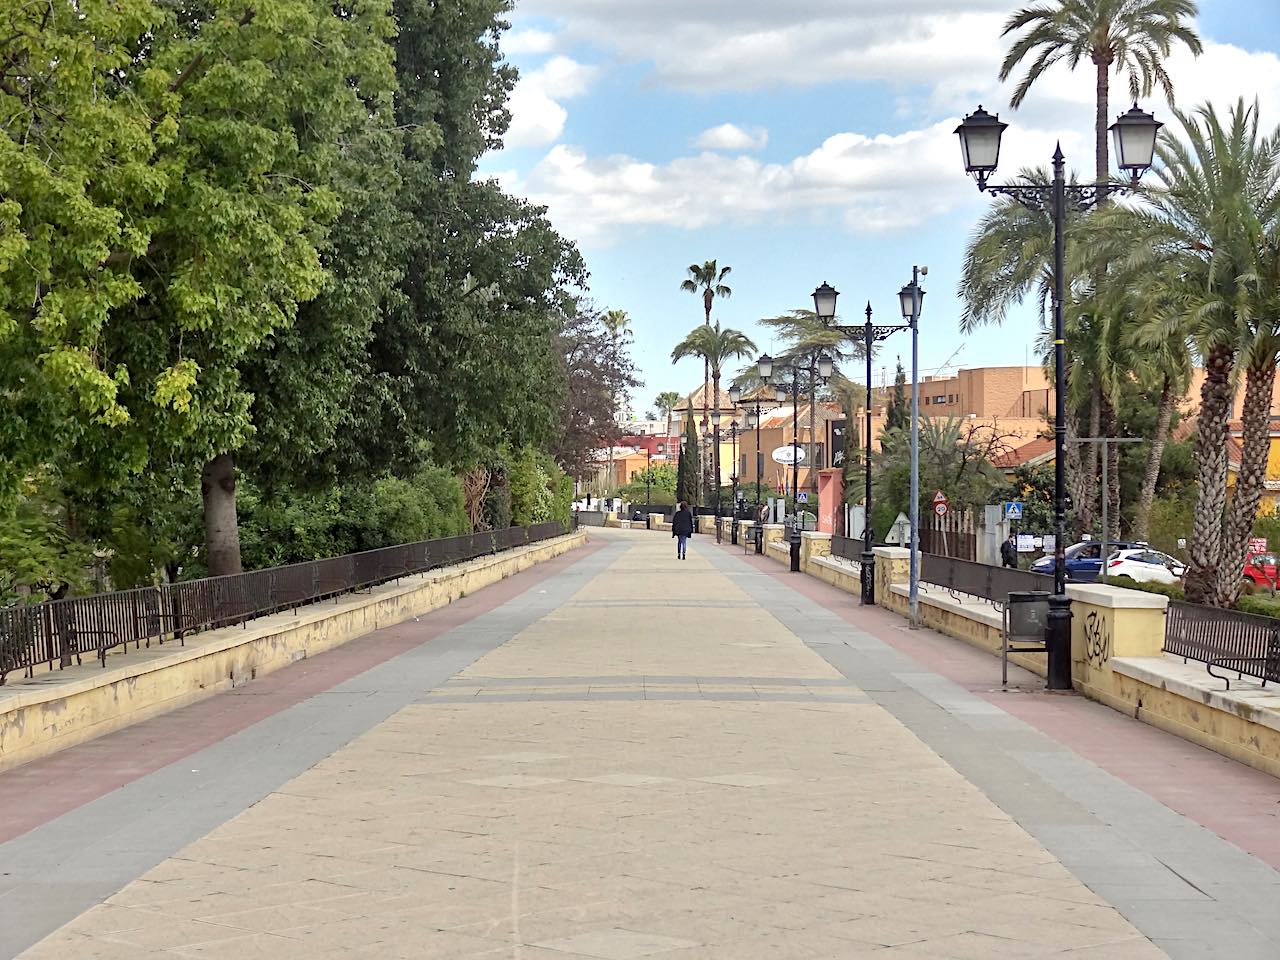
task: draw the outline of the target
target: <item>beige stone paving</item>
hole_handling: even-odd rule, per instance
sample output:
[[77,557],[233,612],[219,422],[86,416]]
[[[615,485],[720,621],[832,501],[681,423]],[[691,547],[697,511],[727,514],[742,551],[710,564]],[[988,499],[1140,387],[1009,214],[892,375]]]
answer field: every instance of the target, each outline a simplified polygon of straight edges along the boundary
[[[1165,956],[1070,874],[1052,855],[885,711],[863,703],[664,701],[501,702],[477,696],[467,703],[428,702],[408,707],[23,954],[23,960],[102,958],[430,958],[789,960],[873,957],[896,960],[1044,957],[1139,960]],[[470,677],[831,677],[831,669],[763,611],[715,610],[599,607],[570,603],[467,670]],[[692,558],[672,573],[664,539],[635,539],[637,545],[574,599],[617,598],[641,588],[646,596],[745,596],[705,563]],[[744,651],[739,630],[763,646]]]

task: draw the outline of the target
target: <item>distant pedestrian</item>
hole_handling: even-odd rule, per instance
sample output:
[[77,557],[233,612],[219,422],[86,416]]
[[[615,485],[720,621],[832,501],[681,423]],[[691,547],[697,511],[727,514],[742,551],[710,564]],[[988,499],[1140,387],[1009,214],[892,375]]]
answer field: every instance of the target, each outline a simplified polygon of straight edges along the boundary
[[694,531],[694,521],[693,516],[686,501],[680,501],[678,509],[672,518],[672,536],[677,539],[677,557],[682,560],[686,558],[686,551],[687,541]]
[[1000,552],[1002,561],[1002,566],[1006,568],[1018,568],[1018,554],[1015,534],[1010,534],[1006,541],[1001,544]]

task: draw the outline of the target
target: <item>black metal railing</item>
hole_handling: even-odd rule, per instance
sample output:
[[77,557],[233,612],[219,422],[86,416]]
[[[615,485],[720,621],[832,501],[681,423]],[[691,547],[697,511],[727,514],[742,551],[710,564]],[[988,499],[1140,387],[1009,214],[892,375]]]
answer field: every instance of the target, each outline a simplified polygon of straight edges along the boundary
[[1204,662],[1209,675],[1224,680],[1230,690],[1230,678],[1213,670],[1218,667],[1239,677],[1248,676],[1262,680],[1280,682],[1280,619],[1209,607],[1178,601],[1171,601],[1168,609],[1164,650],[1168,654]]
[[1009,593],[1024,591],[1052,591],[1054,579],[1050,576],[932,554],[921,553],[920,580],[944,589],[954,597],[965,595],[987,601],[998,607],[1003,605]]
[[864,547],[864,540],[834,535],[831,542],[831,552],[834,556],[860,564]]
[[66,667],[92,653],[105,664],[106,653],[114,647],[182,639],[193,631],[239,624],[254,618],[562,535],[565,527],[559,521],[401,545],[233,575],[25,605],[0,608],[0,685],[11,671],[24,670],[29,677],[41,665]]

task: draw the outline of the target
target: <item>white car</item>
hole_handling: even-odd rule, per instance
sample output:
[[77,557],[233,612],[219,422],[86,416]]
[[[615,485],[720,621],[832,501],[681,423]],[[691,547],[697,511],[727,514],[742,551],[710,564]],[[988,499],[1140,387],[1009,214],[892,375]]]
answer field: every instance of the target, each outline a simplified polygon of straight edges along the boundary
[[1185,572],[1185,566],[1175,558],[1149,548],[1150,547],[1119,550],[1108,557],[1106,574],[1109,578],[1126,577],[1138,582],[1155,582],[1172,585],[1178,583]]

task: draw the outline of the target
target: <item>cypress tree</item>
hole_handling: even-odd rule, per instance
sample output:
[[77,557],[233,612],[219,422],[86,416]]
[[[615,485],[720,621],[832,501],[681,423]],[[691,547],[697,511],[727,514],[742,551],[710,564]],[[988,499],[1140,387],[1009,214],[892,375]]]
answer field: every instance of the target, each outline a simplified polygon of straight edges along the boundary
[[676,495],[677,501],[687,501],[691,504],[696,504],[698,500],[699,480],[699,449],[697,433],[691,411],[687,411],[682,448],[678,467]]

